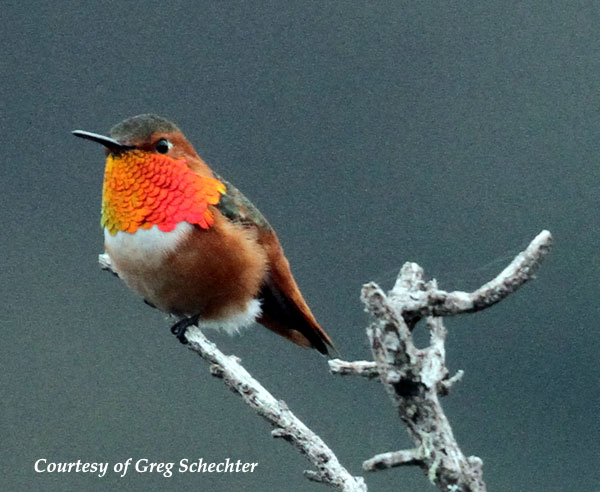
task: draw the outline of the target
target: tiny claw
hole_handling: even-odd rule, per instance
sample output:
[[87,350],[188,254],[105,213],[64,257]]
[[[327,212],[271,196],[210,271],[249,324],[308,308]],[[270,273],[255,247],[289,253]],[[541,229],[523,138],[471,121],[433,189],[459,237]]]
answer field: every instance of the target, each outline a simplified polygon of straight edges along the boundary
[[183,344],[187,344],[188,342],[186,335],[187,330],[190,326],[195,325],[198,321],[200,315],[195,315],[190,317],[184,318],[174,324],[171,328],[171,333],[176,336],[179,341]]

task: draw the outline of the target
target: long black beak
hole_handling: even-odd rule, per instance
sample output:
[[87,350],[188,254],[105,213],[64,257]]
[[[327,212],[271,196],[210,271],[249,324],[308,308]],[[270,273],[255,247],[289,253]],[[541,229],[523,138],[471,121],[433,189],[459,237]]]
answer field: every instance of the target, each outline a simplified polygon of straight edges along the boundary
[[109,137],[98,134],[80,130],[76,130],[72,132],[73,135],[99,143],[106,147],[110,151],[116,153],[127,151],[135,148],[134,146],[120,143],[116,140]]

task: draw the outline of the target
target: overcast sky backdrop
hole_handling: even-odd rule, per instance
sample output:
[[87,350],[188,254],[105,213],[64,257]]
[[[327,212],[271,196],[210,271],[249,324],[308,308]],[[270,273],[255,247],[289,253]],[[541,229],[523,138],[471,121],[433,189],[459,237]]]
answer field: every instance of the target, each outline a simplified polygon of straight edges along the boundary
[[[364,315],[359,299],[360,286],[371,279],[390,289],[403,261],[417,261],[447,289],[473,289],[494,276],[544,227],[553,233],[556,245],[535,281],[490,310],[449,320],[448,361],[451,370],[465,369],[465,378],[443,402],[464,453],[482,457],[488,490],[510,492],[597,491],[600,449],[599,292],[599,256],[600,8],[595,2],[499,1],[429,2],[329,2],[304,0],[283,2],[121,1],[4,2],[1,10],[0,86],[3,151],[0,180],[2,330],[0,392],[0,487],[4,490],[317,491],[326,489],[303,478],[304,458],[283,441],[273,441],[265,423],[209,373],[207,365],[172,338],[167,321],[98,267],[97,258],[103,247],[99,210],[104,158],[102,149],[69,135],[74,128],[103,133],[122,118],[152,111],[176,121],[210,165],[254,201],[276,228],[305,297],[345,359],[369,358]],[[256,327],[239,337],[208,334],[226,352],[240,356],[248,369],[332,447],[353,474],[362,474],[361,462],[375,454],[412,445],[378,383],[329,376],[325,359]],[[128,458],[158,461],[239,459],[259,464],[254,474],[197,474],[104,476],[35,474],[34,460],[117,462]],[[369,491],[433,491],[421,470],[407,468],[367,475]]]

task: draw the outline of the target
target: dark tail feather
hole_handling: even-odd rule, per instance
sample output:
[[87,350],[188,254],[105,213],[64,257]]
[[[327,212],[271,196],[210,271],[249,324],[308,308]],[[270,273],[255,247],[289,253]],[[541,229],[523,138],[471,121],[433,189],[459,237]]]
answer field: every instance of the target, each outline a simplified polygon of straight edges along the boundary
[[259,296],[261,303],[262,313],[257,321],[264,326],[278,334],[303,347],[314,348],[324,355],[329,355],[329,348],[334,348],[330,339],[314,318],[307,305],[303,301],[305,311],[282,292],[271,281],[267,280],[261,289]]

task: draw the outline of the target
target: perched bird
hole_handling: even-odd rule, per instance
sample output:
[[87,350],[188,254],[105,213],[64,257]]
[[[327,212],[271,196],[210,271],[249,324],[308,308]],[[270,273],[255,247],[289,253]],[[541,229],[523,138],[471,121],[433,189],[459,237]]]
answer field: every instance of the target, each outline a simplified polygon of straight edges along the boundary
[[173,123],[157,115],[145,114],[126,119],[112,128],[108,136],[77,130],[72,134],[103,144],[107,156],[103,187],[101,225],[104,229],[105,249],[118,276],[149,305],[180,318],[171,330],[186,344],[185,331],[191,325],[222,328],[231,332],[256,321],[278,334],[303,347],[311,347],[326,355],[332,346],[331,339],[319,325],[300,292],[274,230],[256,207],[237,189],[212,171]]

